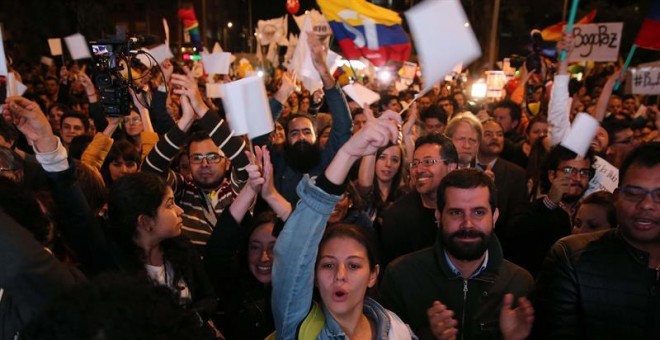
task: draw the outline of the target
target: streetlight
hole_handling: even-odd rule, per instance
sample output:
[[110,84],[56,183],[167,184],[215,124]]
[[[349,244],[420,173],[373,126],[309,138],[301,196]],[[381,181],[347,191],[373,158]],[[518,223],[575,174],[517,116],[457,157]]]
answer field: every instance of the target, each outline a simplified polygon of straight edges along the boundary
[[228,28],[232,28],[233,27],[233,23],[232,22],[228,22],[227,25]]

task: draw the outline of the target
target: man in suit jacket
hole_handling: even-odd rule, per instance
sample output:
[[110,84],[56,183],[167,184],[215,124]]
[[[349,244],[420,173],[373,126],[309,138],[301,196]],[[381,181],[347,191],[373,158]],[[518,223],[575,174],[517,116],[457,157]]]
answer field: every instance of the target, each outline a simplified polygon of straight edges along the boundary
[[483,127],[483,136],[476,159],[476,167],[484,171],[494,179],[497,188],[498,204],[498,208],[500,212],[500,216],[495,226],[495,232],[501,242],[505,256],[508,255],[509,246],[508,242],[511,231],[518,224],[521,217],[524,216],[527,207],[526,192],[526,174],[524,170],[515,164],[505,160],[499,157],[503,150],[504,146],[504,132],[501,124],[495,120],[489,119],[482,123]]

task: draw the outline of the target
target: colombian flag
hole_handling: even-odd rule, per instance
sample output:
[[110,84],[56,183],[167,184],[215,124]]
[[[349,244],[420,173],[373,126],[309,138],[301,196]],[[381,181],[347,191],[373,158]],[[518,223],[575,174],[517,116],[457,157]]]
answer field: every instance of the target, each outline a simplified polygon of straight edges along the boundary
[[383,66],[390,60],[403,62],[407,60],[411,51],[411,44],[401,25],[402,19],[396,12],[369,3],[365,0],[316,0],[319,6],[327,19],[337,41],[347,59],[356,59],[363,56],[376,66]]
[[[542,30],[542,37],[544,41],[560,41],[563,35],[564,27],[567,23],[566,21],[562,21],[558,23],[547,27]],[[587,24],[591,23],[594,19],[597,13],[596,8],[580,19],[573,24]]]
[[647,49],[660,50],[660,1],[654,1],[647,16],[643,22],[640,30],[636,38],[635,43],[638,47]]

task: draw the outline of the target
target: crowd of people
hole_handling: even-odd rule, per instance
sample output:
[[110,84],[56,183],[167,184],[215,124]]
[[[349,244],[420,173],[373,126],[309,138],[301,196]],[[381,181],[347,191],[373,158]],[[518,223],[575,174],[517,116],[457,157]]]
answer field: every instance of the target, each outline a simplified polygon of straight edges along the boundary
[[[658,98],[617,93],[613,85],[622,76],[611,65],[599,64],[579,81],[570,77],[567,61],[550,63],[541,69],[522,69],[521,76],[510,81],[500,101],[470,102],[460,80],[442,82],[427,93],[381,87],[381,100],[371,105],[347,100],[325,61],[325,47],[310,33],[310,52],[324,89],[309,93],[284,67],[276,67],[265,81],[274,124],[272,133],[251,139],[235,135],[225,118],[221,99],[206,98],[204,89],[210,75],[195,77],[189,69],[169,60],[153,67],[136,67],[130,115],[108,116],[92,79],[78,64],[56,67],[15,65],[10,71],[28,87],[24,95],[6,98],[0,127],[0,338],[5,339],[205,339],[496,339],[617,338],[648,339],[660,337],[660,149]],[[588,152],[580,154],[562,144],[578,112],[587,112],[600,123]],[[603,190],[594,178],[605,163],[619,171],[615,190]],[[562,50],[572,46],[569,35],[558,46]]]

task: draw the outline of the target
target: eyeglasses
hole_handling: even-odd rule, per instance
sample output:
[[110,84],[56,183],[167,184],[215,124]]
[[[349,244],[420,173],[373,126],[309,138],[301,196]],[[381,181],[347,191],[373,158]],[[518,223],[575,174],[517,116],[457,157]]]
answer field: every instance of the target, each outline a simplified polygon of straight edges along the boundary
[[660,203],[660,187],[653,190],[647,190],[639,187],[631,186],[624,186],[618,189],[623,198],[629,201],[638,202],[644,200],[647,195],[650,195],[655,203]]
[[141,118],[139,117],[135,117],[131,118],[129,117],[125,117],[123,120],[124,123],[127,124],[137,124],[141,122]]
[[424,166],[425,167],[429,167],[439,162],[445,162],[446,164],[446,159],[424,159],[420,160],[414,160],[408,164],[411,169],[416,167],[420,165],[420,164]]
[[573,167],[567,166],[559,169],[557,169],[567,175],[574,175],[579,174],[580,177],[590,177],[594,171],[590,168],[586,168],[578,169]]
[[14,168],[10,168],[0,167],[0,173],[5,172],[15,171],[18,169]]
[[217,153],[209,153],[205,154],[194,154],[190,156],[190,163],[193,164],[201,164],[205,158],[210,164],[214,164],[218,163],[225,158],[225,157]]

